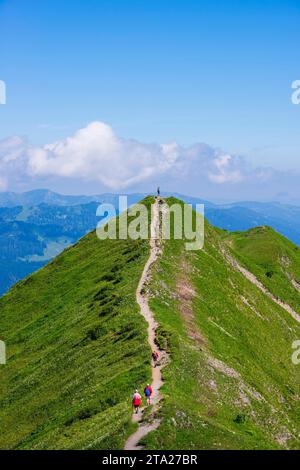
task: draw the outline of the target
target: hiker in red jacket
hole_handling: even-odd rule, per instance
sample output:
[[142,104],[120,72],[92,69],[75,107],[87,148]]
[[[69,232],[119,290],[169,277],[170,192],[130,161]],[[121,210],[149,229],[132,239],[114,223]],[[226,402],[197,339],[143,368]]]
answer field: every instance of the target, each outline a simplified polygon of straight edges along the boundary
[[139,412],[139,408],[141,405],[141,396],[138,392],[138,390],[135,390],[135,392],[133,396],[132,402],[133,408],[136,414]]
[[146,396],[147,405],[151,405],[151,398],[153,391],[150,385],[148,383],[144,390],[145,398]]

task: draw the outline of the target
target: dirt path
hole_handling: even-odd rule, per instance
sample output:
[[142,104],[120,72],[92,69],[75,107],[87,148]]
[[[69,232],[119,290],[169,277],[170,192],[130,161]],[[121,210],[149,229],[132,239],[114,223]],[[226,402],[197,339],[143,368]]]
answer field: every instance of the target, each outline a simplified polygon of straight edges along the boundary
[[[158,326],[150,309],[148,301],[149,299],[146,288],[151,272],[152,265],[156,262],[157,258],[162,254],[162,243],[160,235],[160,210],[163,216],[165,210],[163,201],[157,199],[155,203],[152,207],[152,216],[150,246],[150,256],[145,266],[137,288],[136,297],[137,302],[140,306],[141,312],[148,324],[148,341],[152,351],[158,349],[155,342],[156,330]],[[150,432],[158,428],[160,424],[160,420],[154,417],[162,397],[159,391],[163,383],[161,371],[167,362],[168,356],[166,352],[160,350],[159,355],[159,361],[157,366],[152,368],[152,387],[153,391],[152,400],[153,407],[150,422],[145,423],[141,422],[144,407],[139,414],[133,414],[132,421],[139,423],[139,427],[137,431],[129,437],[125,444],[124,450],[139,450],[143,448],[139,444],[140,440]]]
[[300,315],[289,305],[273,295],[257,278],[257,277],[242,266],[231,256],[224,250],[222,250],[224,255],[228,262],[246,278],[259,289],[270,298],[277,304],[289,313],[296,321],[300,323]]

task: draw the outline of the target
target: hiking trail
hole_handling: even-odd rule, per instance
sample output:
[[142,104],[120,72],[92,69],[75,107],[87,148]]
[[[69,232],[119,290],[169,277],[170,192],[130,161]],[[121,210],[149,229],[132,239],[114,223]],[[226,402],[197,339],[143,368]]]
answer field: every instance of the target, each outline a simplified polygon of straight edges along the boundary
[[[160,222],[160,214],[164,215],[166,208],[161,198],[157,198],[152,206],[151,230],[150,245],[150,255],[148,260],[145,265],[142,275],[140,279],[136,294],[136,300],[140,308],[142,314],[148,324],[148,341],[152,352],[158,349],[155,341],[156,335],[156,331],[159,325],[155,320],[149,306],[149,295],[147,292],[147,284],[150,278],[152,267],[162,253],[162,242]],[[157,411],[159,407],[159,403],[162,398],[160,393],[160,389],[163,384],[162,375],[161,371],[168,361],[168,354],[164,351],[159,351],[159,360],[157,366],[152,368],[152,385],[153,393],[151,399],[152,406],[150,422],[141,422],[144,410],[148,407],[142,407],[138,414],[133,413],[132,420],[138,423],[139,427],[127,440],[125,444],[124,450],[139,450],[143,448],[139,444],[140,440],[150,432],[158,428],[160,424],[160,420],[155,417]],[[143,395],[143,390],[140,390],[140,394]]]

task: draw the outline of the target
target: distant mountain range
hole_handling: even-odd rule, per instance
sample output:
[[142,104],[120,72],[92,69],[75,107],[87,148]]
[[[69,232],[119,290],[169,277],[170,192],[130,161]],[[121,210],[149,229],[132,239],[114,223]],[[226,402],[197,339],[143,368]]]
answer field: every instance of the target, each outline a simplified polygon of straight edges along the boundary
[[[119,195],[107,193],[99,195],[85,196],[87,195],[62,195],[46,189],[41,189],[22,193],[6,192],[0,193],[0,207],[30,206],[34,206],[42,204],[45,204],[53,206],[70,206],[86,204],[93,202],[103,203],[101,202],[116,204],[118,199]],[[144,197],[144,194],[133,194],[129,195],[129,199],[132,203],[136,202]]]
[[[0,193],[0,295],[6,291],[16,282],[41,267],[67,247],[76,242],[87,233],[95,228],[100,219],[95,215],[99,203],[111,203],[117,208],[119,194],[105,194],[90,196],[79,196],[63,195],[47,190],[42,189],[19,194],[10,192]],[[223,205],[218,205],[202,199],[174,194],[178,198],[194,206],[201,203],[205,205],[205,216],[212,225],[230,231],[243,231],[258,226],[270,226],[300,246],[300,207],[272,202],[268,203],[250,202],[240,202]],[[128,199],[128,206],[133,204],[144,198],[145,194],[129,194]]]

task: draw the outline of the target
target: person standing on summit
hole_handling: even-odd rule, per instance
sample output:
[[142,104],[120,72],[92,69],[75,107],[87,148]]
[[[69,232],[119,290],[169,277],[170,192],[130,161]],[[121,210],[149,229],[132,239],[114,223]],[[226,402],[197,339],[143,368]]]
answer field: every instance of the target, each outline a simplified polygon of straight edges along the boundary
[[158,187],[157,190],[157,196],[160,197],[160,187]]

